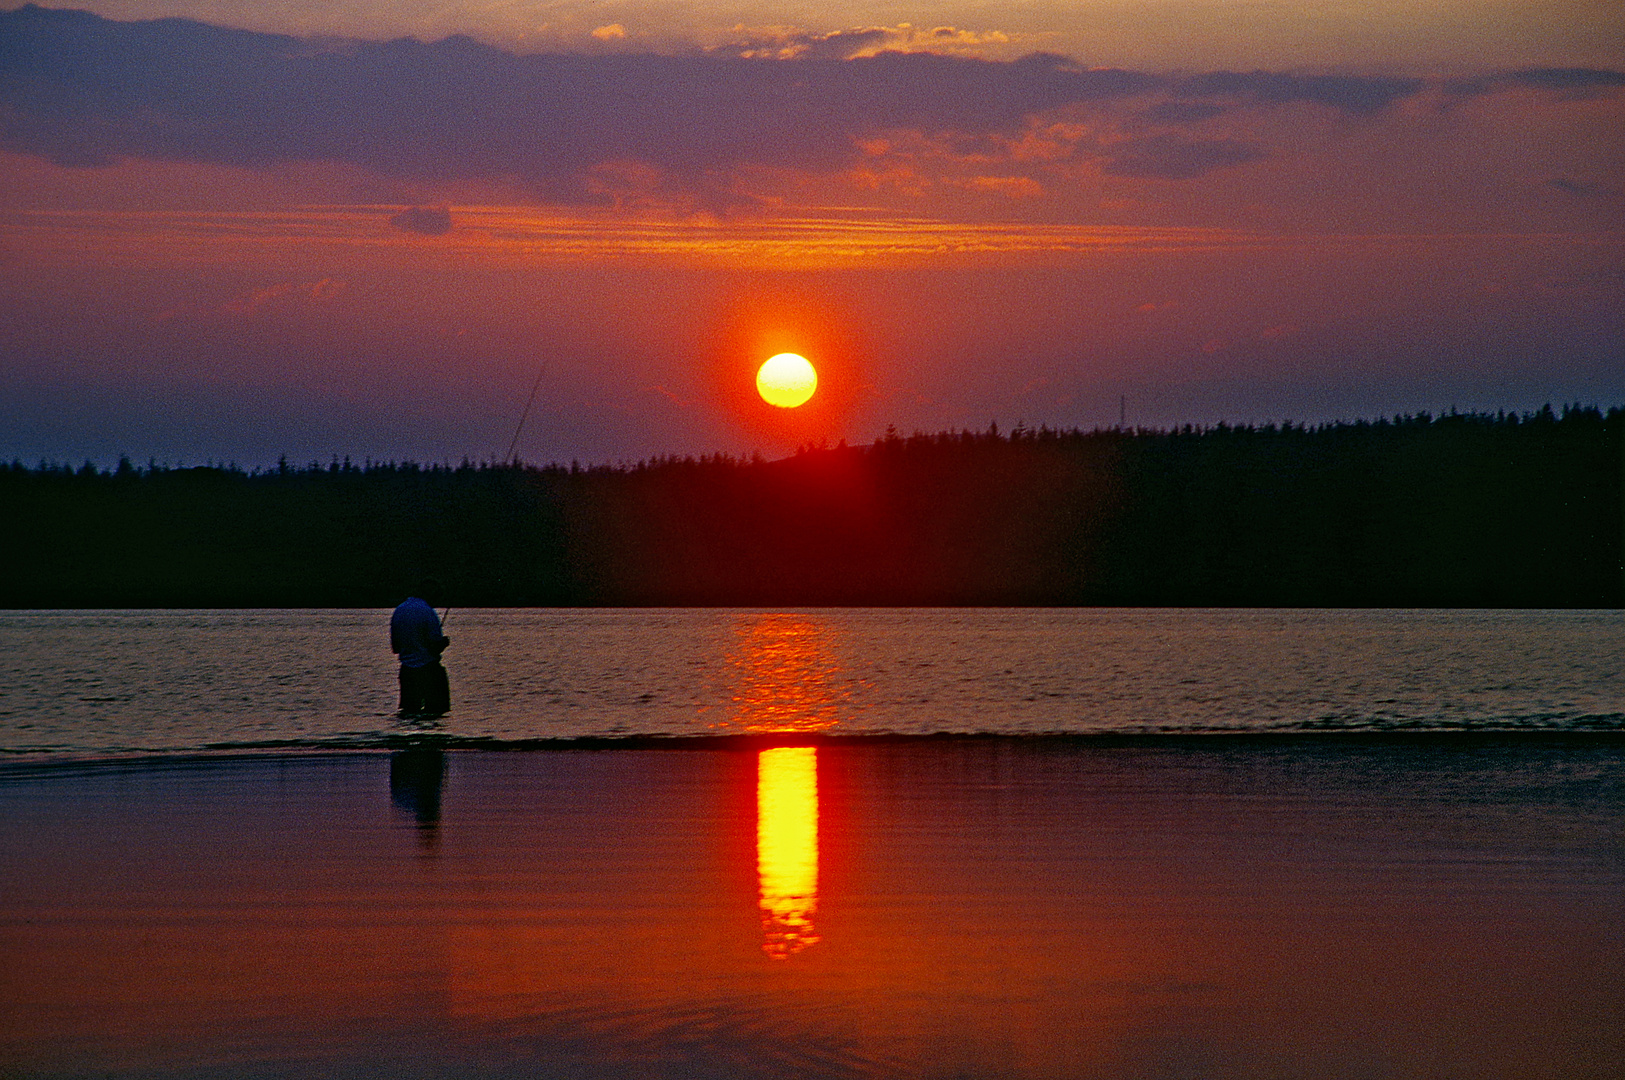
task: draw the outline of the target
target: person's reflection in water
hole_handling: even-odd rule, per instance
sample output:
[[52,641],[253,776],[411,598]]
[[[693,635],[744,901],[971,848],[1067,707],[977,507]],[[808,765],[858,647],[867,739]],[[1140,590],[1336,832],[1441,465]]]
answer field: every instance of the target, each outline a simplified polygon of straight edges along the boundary
[[392,803],[415,817],[420,841],[425,851],[432,851],[437,843],[441,809],[441,796],[445,767],[445,753],[436,749],[414,748],[392,753],[390,764],[390,787]]

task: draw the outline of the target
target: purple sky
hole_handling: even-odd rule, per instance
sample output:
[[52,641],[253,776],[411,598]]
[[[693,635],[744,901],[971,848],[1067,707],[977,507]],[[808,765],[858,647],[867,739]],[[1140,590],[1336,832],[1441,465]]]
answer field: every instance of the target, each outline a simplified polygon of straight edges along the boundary
[[[977,8],[848,6],[822,26],[801,8],[542,4],[478,11],[445,6],[98,4],[96,14],[25,8],[0,16],[0,457],[160,461],[487,457],[505,452],[533,381],[541,388],[518,449],[529,460],[622,461],[663,453],[784,451],[808,439],[867,441],[885,429],[1114,424],[1123,396],[1136,423],[1337,419],[1427,409],[1532,409],[1545,402],[1625,403],[1625,37],[1613,4],[1353,4],[1316,23],[1317,4],[1282,4],[1250,41],[1205,2],[1187,0],[1184,33],[1165,17],[1128,20],[1134,5],[1013,4],[1003,25],[972,25]],[[782,350],[802,351],[820,368],[821,393],[799,411],[772,410],[753,397],[754,365]]]

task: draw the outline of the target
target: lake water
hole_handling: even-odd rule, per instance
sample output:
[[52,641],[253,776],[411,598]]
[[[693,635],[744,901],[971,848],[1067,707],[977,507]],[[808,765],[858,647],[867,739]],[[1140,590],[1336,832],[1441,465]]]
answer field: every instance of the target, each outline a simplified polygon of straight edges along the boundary
[[1568,730],[1625,728],[1625,618],[1613,611],[1466,611],[1079,609],[828,609],[771,612],[704,609],[452,610],[447,627],[454,711],[436,726],[407,728],[395,721],[395,665],[387,646],[387,610],[0,612],[0,750],[28,755],[95,755],[273,747],[377,748],[407,732],[482,743],[629,735],[709,735],[780,731],[844,734],[1175,732],[1291,730]]
[[1040,740],[932,740],[791,747],[236,755],[31,767],[0,772],[0,1073],[10,1078],[435,1078],[979,1080],[1478,1080],[1614,1080],[1625,1065],[1625,754],[1617,736],[1172,736],[1127,746]]
[[1195,1080],[1610,1080],[1625,1073],[1625,722],[1618,612],[931,610],[453,610],[452,713],[434,726],[397,722],[386,611],[14,612],[0,614],[0,1072],[8,1080],[223,1080],[320,1077],[422,1080]]

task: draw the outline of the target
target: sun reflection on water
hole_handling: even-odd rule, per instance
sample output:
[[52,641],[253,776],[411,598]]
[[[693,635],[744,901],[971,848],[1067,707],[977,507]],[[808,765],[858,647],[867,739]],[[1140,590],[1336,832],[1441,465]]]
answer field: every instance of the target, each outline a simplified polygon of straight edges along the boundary
[[758,752],[757,812],[757,839],[759,898],[764,937],[763,950],[773,960],[785,960],[820,940],[813,923],[817,902],[818,876],[818,822],[817,753],[816,747],[777,747]]
[[733,709],[729,725],[754,733],[821,731],[838,725],[844,691],[838,682],[842,669],[834,654],[836,632],[829,621],[805,614],[778,613],[757,615],[739,626],[739,644],[730,659],[738,677],[730,696]]
[[[834,629],[827,619],[800,613],[761,613],[740,620],[738,646],[729,659],[737,677],[731,695],[732,715],[722,726],[759,734],[819,732],[839,726],[844,697]],[[783,746],[759,750],[757,778],[757,865],[764,954],[772,960],[784,961],[820,941],[813,922],[817,907],[819,806],[816,746]]]

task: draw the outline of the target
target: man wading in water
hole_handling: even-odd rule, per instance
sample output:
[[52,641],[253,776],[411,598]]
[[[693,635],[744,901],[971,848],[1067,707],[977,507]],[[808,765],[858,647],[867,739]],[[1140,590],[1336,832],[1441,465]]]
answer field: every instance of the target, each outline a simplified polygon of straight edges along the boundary
[[391,647],[400,657],[400,706],[398,716],[402,719],[420,719],[441,716],[449,710],[449,686],[447,674],[440,661],[440,655],[449,644],[433,605],[441,598],[439,582],[429,579],[420,585],[415,596],[409,597],[394,610],[390,625]]

